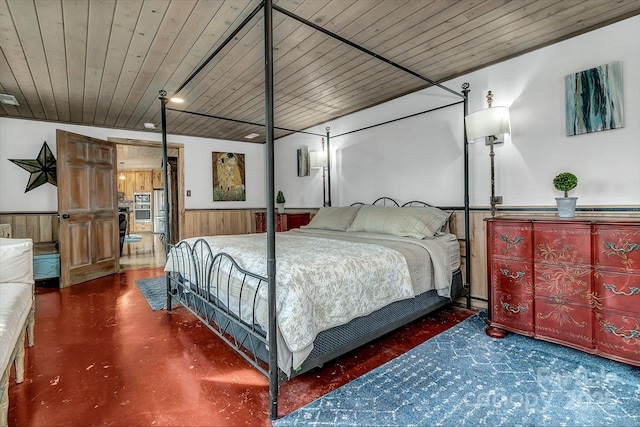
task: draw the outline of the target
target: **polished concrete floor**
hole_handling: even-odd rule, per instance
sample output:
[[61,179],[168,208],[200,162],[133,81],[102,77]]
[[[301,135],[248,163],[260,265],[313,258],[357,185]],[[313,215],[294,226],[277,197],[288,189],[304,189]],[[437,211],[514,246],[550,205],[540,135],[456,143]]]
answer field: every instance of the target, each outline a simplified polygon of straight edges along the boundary
[[[37,288],[35,346],[26,350],[25,380],[21,385],[11,384],[9,392],[9,425],[35,426],[156,425],[268,426],[268,381],[182,308],[166,311],[153,311],[133,281],[162,274],[162,267],[146,266],[124,270],[117,274],[64,289]],[[282,384],[279,403],[280,415],[286,414],[401,354],[468,317],[472,311],[448,306],[318,369]]]
[[164,244],[161,240],[160,234],[146,233],[139,233],[142,239],[138,242],[124,243],[122,253],[120,259],[120,266],[121,270],[125,270],[161,266],[165,264],[165,249]]

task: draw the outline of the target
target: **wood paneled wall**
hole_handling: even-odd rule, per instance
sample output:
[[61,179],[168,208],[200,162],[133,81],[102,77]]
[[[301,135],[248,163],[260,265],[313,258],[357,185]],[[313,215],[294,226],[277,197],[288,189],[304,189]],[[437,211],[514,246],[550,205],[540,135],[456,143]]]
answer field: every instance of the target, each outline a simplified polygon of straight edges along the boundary
[[[185,238],[201,236],[240,234],[254,233],[256,231],[255,222],[255,213],[266,211],[263,209],[247,209],[245,210],[191,210],[185,211],[185,226],[181,234],[181,238]],[[301,212],[310,212],[315,213],[316,209],[289,209],[286,211],[290,213]]]
[[186,238],[200,236],[239,234],[245,234],[255,232],[255,226],[254,213],[260,210],[187,210],[185,213],[185,225],[180,238]]
[[58,224],[57,213],[38,213],[34,214],[0,214],[0,223],[6,223],[11,224],[13,238],[31,238],[35,243],[57,241],[58,239]]

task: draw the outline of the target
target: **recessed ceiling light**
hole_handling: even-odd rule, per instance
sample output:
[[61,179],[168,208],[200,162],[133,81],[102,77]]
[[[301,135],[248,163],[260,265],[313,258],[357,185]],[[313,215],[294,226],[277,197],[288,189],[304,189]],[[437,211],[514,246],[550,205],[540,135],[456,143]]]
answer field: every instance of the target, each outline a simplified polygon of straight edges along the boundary
[[152,129],[150,130],[156,129],[156,125],[153,123],[152,123],[146,122],[148,123],[144,123],[144,128],[147,129]]
[[171,102],[178,103],[183,103],[184,101],[184,99],[176,97],[174,97],[170,99]]
[[259,134],[257,133],[252,133],[243,137],[246,139],[253,139],[259,136]]
[[0,103],[10,105],[19,106],[19,104],[15,96],[6,94],[0,94]]

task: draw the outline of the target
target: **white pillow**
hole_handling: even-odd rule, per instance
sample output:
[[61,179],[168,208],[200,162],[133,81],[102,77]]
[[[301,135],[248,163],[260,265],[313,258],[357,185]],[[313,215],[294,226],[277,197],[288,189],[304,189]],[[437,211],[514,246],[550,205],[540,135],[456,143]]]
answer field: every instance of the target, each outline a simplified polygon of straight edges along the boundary
[[31,239],[0,238],[0,283],[21,283],[34,284],[33,265],[33,244]]
[[346,207],[323,207],[315,214],[308,225],[307,225],[300,228],[319,229],[341,231],[345,231],[352,222],[361,206],[348,206]]
[[449,218],[449,214],[435,207],[398,207],[366,205],[361,207],[352,223],[347,229],[347,231],[360,231],[395,235],[420,239],[431,238],[443,228]]

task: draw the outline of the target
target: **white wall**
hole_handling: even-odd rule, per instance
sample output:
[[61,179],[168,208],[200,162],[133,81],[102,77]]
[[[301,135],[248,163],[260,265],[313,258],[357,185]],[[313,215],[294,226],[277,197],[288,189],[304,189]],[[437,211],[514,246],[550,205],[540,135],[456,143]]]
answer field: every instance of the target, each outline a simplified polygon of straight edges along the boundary
[[[168,142],[182,143],[185,148],[185,190],[191,190],[191,197],[185,197],[185,209],[202,209],[249,208],[265,206],[264,155],[264,146],[260,144],[235,142],[202,138],[168,135]],[[161,134],[157,132],[141,132],[46,122],[5,118],[0,118],[0,212],[46,212],[57,211],[57,187],[47,183],[25,194],[25,190],[30,173],[6,159],[35,159],[45,141],[56,156],[56,128],[104,140],[110,138],[124,138],[154,141],[161,141]],[[213,202],[212,183],[212,151],[229,151],[245,154],[247,197],[246,202]]]
[[[486,107],[487,90],[494,92],[494,105],[510,106],[512,132],[503,145],[496,147],[496,195],[502,195],[506,206],[555,206],[554,198],[563,195],[552,186],[553,177],[564,170],[578,175],[579,185],[569,195],[578,197],[578,206],[619,205],[640,206],[640,15],[626,20],[478,71],[445,83],[447,87],[459,91],[463,82],[470,82],[469,112]],[[332,173],[333,206],[350,204],[355,201],[369,202],[381,195],[392,196],[403,202],[413,199],[421,199],[438,205],[463,204],[462,175],[462,107],[451,107],[442,111],[331,139],[337,165]],[[566,137],[565,122],[564,76],[618,60],[623,61],[624,109],[624,128]],[[430,88],[310,129],[321,134],[327,124],[335,135],[445,104],[456,99],[440,89]],[[276,185],[289,193],[288,204],[295,206],[321,206],[321,177],[313,173],[311,177],[299,178],[295,176],[295,150],[306,144],[313,150],[320,149],[320,138],[296,135],[277,141],[276,158],[288,161],[287,166],[277,171]],[[470,205],[488,206],[490,192],[490,163],[488,147],[480,140],[470,146]]]

